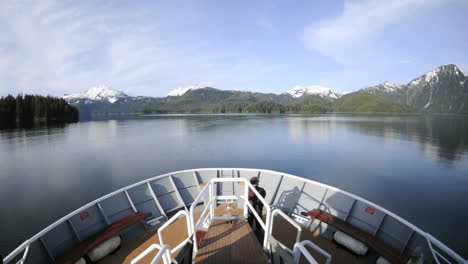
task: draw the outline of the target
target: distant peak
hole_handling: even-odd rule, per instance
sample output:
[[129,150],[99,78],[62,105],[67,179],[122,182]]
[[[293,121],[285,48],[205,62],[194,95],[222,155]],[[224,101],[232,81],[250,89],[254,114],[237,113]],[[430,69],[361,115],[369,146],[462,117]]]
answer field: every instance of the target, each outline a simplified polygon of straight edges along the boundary
[[305,87],[297,85],[285,92],[285,93],[290,95],[295,98],[297,98],[301,97],[305,95],[317,95],[324,98],[331,98],[336,99],[340,97],[341,97],[341,93],[338,92],[330,88],[318,85],[313,85]]
[[375,86],[371,86],[369,87],[363,88],[363,90],[368,91],[378,91],[393,92],[401,89],[405,87],[405,85],[397,83],[389,82],[390,81],[386,81],[382,83]]
[[453,75],[463,75],[463,72],[454,64],[446,64],[448,65],[443,65],[438,67],[431,71],[415,79],[409,83],[410,86],[414,86],[417,85],[422,82],[427,82],[438,81],[439,77],[441,73]]
[[107,86],[105,85],[99,85],[88,89],[85,93],[79,94],[73,94],[64,96],[63,98],[68,100],[75,99],[101,100],[105,100],[111,103],[115,103],[120,98],[129,97],[126,94],[119,91],[113,90]]
[[195,90],[203,88],[206,88],[199,85],[189,85],[191,86],[179,87],[173,90],[168,93],[168,96],[180,96],[184,94],[190,90]]

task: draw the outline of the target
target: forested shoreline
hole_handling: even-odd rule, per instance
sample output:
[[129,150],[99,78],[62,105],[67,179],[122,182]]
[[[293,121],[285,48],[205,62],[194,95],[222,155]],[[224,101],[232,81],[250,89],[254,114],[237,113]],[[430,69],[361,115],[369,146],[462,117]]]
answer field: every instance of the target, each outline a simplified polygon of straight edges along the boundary
[[354,113],[407,113],[416,112],[409,106],[397,103],[390,102],[368,93],[358,92],[347,94],[335,100],[331,100],[323,98],[317,95],[312,95],[304,96],[298,99],[288,101],[271,95],[255,96],[251,93],[232,91],[224,91],[211,88],[205,88],[187,92],[182,96],[163,102],[157,102],[147,103],[137,110],[137,112],[144,113],[157,113],[161,114],[168,113],[280,113],[303,114],[320,114],[341,112]]
[[15,97],[11,95],[5,96],[0,98],[0,123],[3,126],[14,124],[33,123],[42,123],[46,122],[57,123],[64,123],[77,122],[79,118],[79,113],[77,108],[67,103],[67,101],[62,98],[49,96],[31,95],[24,95],[20,94]]

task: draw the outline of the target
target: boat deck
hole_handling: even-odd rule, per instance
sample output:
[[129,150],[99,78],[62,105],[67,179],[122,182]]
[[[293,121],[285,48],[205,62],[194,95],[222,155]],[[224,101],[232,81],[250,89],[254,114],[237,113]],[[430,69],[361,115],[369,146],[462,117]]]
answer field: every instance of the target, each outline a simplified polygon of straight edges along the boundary
[[232,221],[220,220],[216,220],[212,222],[201,244],[195,260],[196,263],[205,264],[215,264],[219,263],[232,264],[238,263],[255,264],[266,264],[268,260],[257,238],[246,220],[242,219]]
[[[115,264],[117,263],[128,264],[142,252],[153,244],[160,244],[159,238],[157,233],[157,229],[149,231],[148,232],[141,228],[134,228],[124,235],[132,239],[124,239],[120,249],[98,262],[100,264]],[[163,233],[164,243],[173,248],[186,239],[187,235],[186,217],[181,217],[168,226]],[[234,208],[228,209],[223,204],[215,209],[215,215],[219,216],[227,214],[232,215],[243,215],[243,209]],[[142,259],[139,263],[151,263],[151,260],[155,257],[159,250],[154,250]],[[196,222],[199,218],[201,212],[195,212],[194,219]],[[178,252],[175,252],[172,257],[176,256]]]
[[[205,235],[196,258],[196,263],[267,263],[266,257],[261,246],[252,230],[247,222],[230,224],[225,220],[214,220],[209,230]],[[355,255],[348,250],[331,241],[308,230],[303,229],[301,240],[310,240],[332,255],[332,263],[369,264],[374,264],[379,256],[374,252],[370,251],[364,256],[359,256]],[[131,240],[122,242],[122,247],[117,251],[97,263],[99,264],[114,264],[119,263],[128,264],[137,256],[152,244],[159,243],[159,241],[156,229],[135,237]],[[164,242],[168,244],[173,248],[187,237],[185,218],[183,217],[172,223],[163,233],[165,240]],[[291,249],[294,244],[297,230],[280,217],[276,217],[274,225],[273,235]],[[223,206],[216,208],[215,215],[233,214],[242,215],[242,209],[232,209],[229,211]],[[151,263],[151,261],[159,251],[155,250],[142,259],[139,263]],[[325,258],[311,250],[310,252],[319,263],[325,263]],[[300,263],[307,263],[305,259],[301,259]],[[200,215],[196,213],[195,220]],[[253,258],[251,254],[257,254]],[[178,253],[176,252],[173,257]]]

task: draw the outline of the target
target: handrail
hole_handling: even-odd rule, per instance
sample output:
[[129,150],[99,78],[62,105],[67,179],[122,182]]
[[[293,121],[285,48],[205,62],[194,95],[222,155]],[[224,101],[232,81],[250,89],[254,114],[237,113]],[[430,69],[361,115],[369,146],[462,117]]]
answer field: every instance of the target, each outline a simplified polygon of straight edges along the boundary
[[326,264],[330,264],[332,259],[331,255],[316,245],[312,242],[308,240],[305,240],[300,242],[296,242],[294,246],[294,257],[295,263],[299,263],[300,254],[302,253],[304,256],[309,262],[310,263],[314,264],[318,264],[317,262],[307,250],[304,246],[308,246],[312,248],[320,254],[326,257]]
[[[244,200],[244,209],[246,204],[250,209],[264,230],[264,235],[263,248],[268,251],[269,241],[270,227],[269,223],[271,218],[271,207],[266,201],[247,179],[243,178],[214,178],[210,180],[211,183],[224,182],[244,182],[245,186],[246,186],[245,190],[244,197],[237,197]],[[248,200],[248,189],[249,187],[252,191],[262,203],[266,211],[266,222],[258,215],[256,211],[253,207]],[[246,212],[243,213],[246,214]]]
[[[270,170],[246,168],[197,168],[195,169],[182,170],[159,175],[155,175],[149,178],[122,188],[99,198],[73,211],[56,221],[25,241],[3,259],[4,263],[8,263],[28,246],[33,243],[45,234],[78,213],[100,202],[125,191],[144,184],[172,175],[181,173],[194,172],[216,171],[225,170],[237,170],[245,172],[268,173],[275,175],[281,176],[306,182],[313,185],[322,187],[342,194],[362,202],[377,209],[390,216],[435,244],[438,248],[442,250],[459,263],[466,264],[468,261],[463,258],[451,249],[428,233],[419,228],[396,214],[382,207],[363,198],[338,188],[290,174],[278,172]],[[240,178],[236,178],[238,182]],[[244,208],[248,207],[244,204]]]
[[188,213],[184,210],[180,210],[172,217],[159,228],[157,232],[158,233],[159,243],[164,244],[163,240],[162,231],[166,228],[172,223],[177,220],[180,216],[184,215],[186,217],[187,227],[188,238],[183,241],[171,250],[171,254],[175,253],[178,250],[182,247],[189,241],[191,236],[193,233],[190,223],[190,217]]
[[[457,261],[460,263],[463,263],[468,264],[468,259],[466,260],[465,260],[462,258],[456,253],[451,249],[434,237],[428,233],[425,233],[425,237],[428,242],[430,248],[435,254],[440,255],[437,250],[433,249],[432,245],[430,244],[432,243],[441,249],[446,253],[452,257]],[[445,258],[444,259],[446,262]]]
[[[286,214],[280,209],[274,209],[272,212],[271,218],[270,229],[270,235],[272,235],[274,223],[274,219],[275,215],[279,214],[293,226],[298,230],[295,243],[299,242],[301,237],[302,231],[302,229],[300,225],[299,225]],[[281,242],[277,242],[284,246]],[[292,251],[291,249],[288,250]]]
[[29,251],[29,244],[25,249],[25,250],[22,257],[17,263],[17,264],[20,263],[18,264],[23,264],[26,259],[27,256]]
[[[213,202],[214,204],[215,197],[213,197],[212,183],[210,181],[200,192],[194,200],[192,204],[189,209],[190,219],[192,231],[195,232],[195,229],[198,224],[203,220],[208,209],[209,209],[210,213],[210,218],[214,218],[214,209],[212,206]],[[195,217],[194,214],[194,210],[196,206],[202,198],[207,189],[208,191],[209,189],[209,200],[201,214],[196,224],[194,222]],[[197,240],[195,237],[193,240],[193,250],[195,254],[198,250],[198,245]]]
[[[217,200],[237,200],[239,199],[244,200],[244,213],[246,216],[245,208],[249,208],[258,221],[260,225],[264,230],[265,235],[264,239],[263,248],[268,251],[269,242],[271,211],[271,209],[269,205],[247,179],[241,178],[214,178],[203,188],[195,199],[190,208],[191,224],[193,232],[195,232],[195,229],[204,218],[206,213],[209,207],[211,219],[214,217],[214,208]],[[245,185],[244,194],[241,196],[236,195],[222,196],[217,196],[214,190],[215,184],[224,182],[243,182]],[[265,221],[259,216],[253,206],[249,203],[248,198],[248,188],[250,188],[263,204],[266,209],[267,213]],[[210,190],[209,196],[209,200],[204,209],[196,224],[194,221],[194,211],[195,207],[201,199],[204,194],[205,194],[206,190]],[[197,239],[194,239],[194,245],[193,249],[195,255],[198,250],[198,246]]]
[[166,244],[162,246],[158,244],[152,244],[145,250],[136,257],[131,261],[131,264],[135,264],[152,251],[156,249],[160,250],[159,251],[150,263],[153,264],[157,264],[162,259],[164,264],[171,264],[170,246]]

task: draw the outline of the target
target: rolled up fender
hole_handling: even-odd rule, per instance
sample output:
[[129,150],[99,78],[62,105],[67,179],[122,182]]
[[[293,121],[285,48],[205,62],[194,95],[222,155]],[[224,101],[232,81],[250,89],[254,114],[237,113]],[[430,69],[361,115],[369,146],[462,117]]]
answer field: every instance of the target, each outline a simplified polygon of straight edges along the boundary
[[120,236],[115,236],[107,240],[91,250],[87,255],[92,262],[96,262],[100,260],[112,252],[119,247],[121,243],[121,239]]
[[73,264],[86,264],[86,260],[82,257]]
[[336,231],[334,235],[334,239],[340,244],[344,246],[358,255],[364,255],[368,252],[368,247],[363,243],[358,240],[357,240],[343,232],[339,231]]

